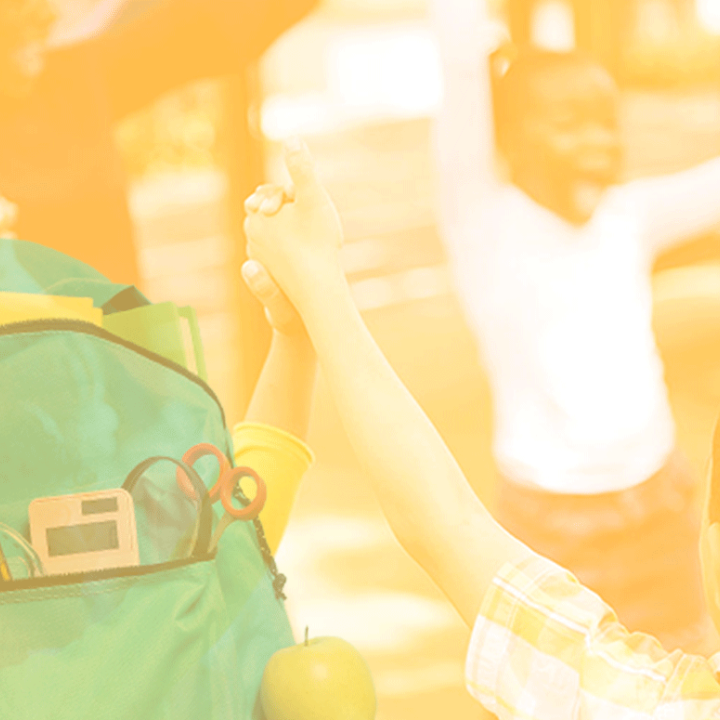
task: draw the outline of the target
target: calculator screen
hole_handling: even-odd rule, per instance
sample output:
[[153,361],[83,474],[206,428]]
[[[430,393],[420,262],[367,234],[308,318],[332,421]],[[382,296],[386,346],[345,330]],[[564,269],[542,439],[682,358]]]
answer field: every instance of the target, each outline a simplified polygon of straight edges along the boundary
[[62,527],[47,528],[46,533],[49,557],[119,549],[119,542],[117,525],[116,521],[104,521],[102,522],[74,525]]

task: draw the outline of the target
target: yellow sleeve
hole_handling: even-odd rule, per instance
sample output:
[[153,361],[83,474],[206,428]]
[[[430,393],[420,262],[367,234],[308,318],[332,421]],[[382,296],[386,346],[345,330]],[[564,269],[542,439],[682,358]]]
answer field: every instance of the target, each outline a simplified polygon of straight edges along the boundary
[[266,424],[242,422],[235,425],[233,437],[235,465],[249,467],[258,473],[267,486],[267,498],[264,508],[259,516],[271,551],[275,553],[285,530],[301,479],[314,461],[313,453],[307,445],[289,433]]

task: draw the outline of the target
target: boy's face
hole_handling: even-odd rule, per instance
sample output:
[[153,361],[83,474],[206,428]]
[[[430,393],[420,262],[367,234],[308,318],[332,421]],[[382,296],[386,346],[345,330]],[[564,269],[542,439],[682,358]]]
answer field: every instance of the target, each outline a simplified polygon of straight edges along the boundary
[[610,76],[600,67],[566,67],[549,72],[535,79],[529,100],[529,107],[518,127],[516,155],[511,161],[521,176],[525,176],[531,183],[546,185],[552,209],[574,222],[585,222],[593,213],[605,189],[616,181],[619,175],[621,155],[618,125],[616,88]]

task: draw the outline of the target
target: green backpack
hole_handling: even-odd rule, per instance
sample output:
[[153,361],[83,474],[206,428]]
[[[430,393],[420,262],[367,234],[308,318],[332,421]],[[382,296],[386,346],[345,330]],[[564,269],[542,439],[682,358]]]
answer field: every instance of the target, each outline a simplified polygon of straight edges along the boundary
[[[176,481],[177,465],[185,452],[198,443],[213,443],[234,466],[231,438],[220,402],[207,383],[183,367],[86,322],[56,319],[0,324],[0,530],[0,541],[12,579],[0,583],[0,718],[38,720],[128,719],[259,720],[262,716],[258,694],[264,666],[275,651],[294,643],[282,600],[282,575],[278,575],[258,522],[234,521],[225,531],[215,551],[208,552],[208,539],[221,514],[220,503],[211,506],[206,492],[219,473],[212,457],[198,461],[192,480],[203,501],[189,501]],[[21,551],[29,537],[28,505],[33,499],[124,487],[132,492],[136,516],[140,566],[65,575],[37,575]],[[0,239],[0,291],[88,297],[107,314],[148,302],[135,288],[113,284],[93,269],[54,250],[28,242]],[[238,488],[236,498],[247,501]]]

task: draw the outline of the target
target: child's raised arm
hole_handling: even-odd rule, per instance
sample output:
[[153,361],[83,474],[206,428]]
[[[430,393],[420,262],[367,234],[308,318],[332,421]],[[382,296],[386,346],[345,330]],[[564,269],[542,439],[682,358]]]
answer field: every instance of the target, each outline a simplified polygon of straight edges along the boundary
[[234,436],[235,460],[240,465],[250,465],[259,472],[268,486],[267,500],[260,517],[263,523],[266,538],[273,553],[278,548],[289,518],[299,484],[312,459],[312,453],[303,443],[307,433],[316,372],[315,352],[300,317],[284,295],[277,287],[263,266],[249,260],[242,268],[245,281],[257,299],[263,304],[267,318],[274,330],[271,345],[243,422],[236,426]]
[[476,241],[478,209],[491,204],[500,184],[495,172],[495,141],[489,61],[489,54],[493,48],[492,35],[498,31],[490,24],[485,0],[430,0],[428,6],[443,72],[443,100],[434,124],[434,141],[439,178],[441,220],[444,238],[451,252],[461,252],[466,243]]
[[628,183],[625,188],[628,198],[640,216],[648,250],[655,256],[675,245],[694,239],[699,235],[717,229],[720,224],[720,158],[716,157],[686,170],[670,174],[644,178]]
[[302,322],[294,309],[276,286],[263,266],[249,260],[243,267],[243,275],[249,288],[264,307],[266,316],[273,329],[271,345],[245,416],[245,422],[261,423],[273,426],[290,433],[301,439],[306,439],[316,372],[315,352]]
[[249,256],[265,266],[298,310],[305,323],[349,438],[373,486],[389,523],[398,540],[448,596],[468,624],[473,625],[485,591],[501,566],[507,561],[517,562],[531,552],[504,531],[492,518],[472,490],[438,433],[389,365],[364,324],[354,304],[339,261],[340,225],[332,202],[316,179],[312,159],[302,143],[293,143],[285,157],[295,188],[295,199],[272,216],[251,211],[246,221]]

